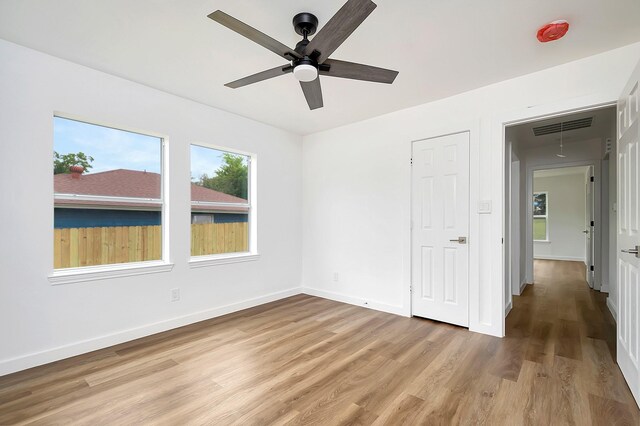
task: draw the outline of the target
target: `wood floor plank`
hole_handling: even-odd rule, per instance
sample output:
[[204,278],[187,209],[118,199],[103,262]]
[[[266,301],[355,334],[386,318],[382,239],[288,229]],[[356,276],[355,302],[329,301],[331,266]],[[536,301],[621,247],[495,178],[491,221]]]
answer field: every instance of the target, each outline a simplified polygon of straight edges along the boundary
[[507,337],[502,339],[469,332],[462,328],[418,318],[407,318],[310,296],[299,295],[0,378],[0,424],[66,425],[129,424],[144,425],[208,424],[265,425],[478,424],[496,425],[585,424],[640,424],[640,412],[615,362],[615,323],[606,306],[606,295],[590,290],[584,280],[584,266],[577,262],[535,261],[535,284],[527,286],[521,296],[514,296],[512,310],[506,321]]

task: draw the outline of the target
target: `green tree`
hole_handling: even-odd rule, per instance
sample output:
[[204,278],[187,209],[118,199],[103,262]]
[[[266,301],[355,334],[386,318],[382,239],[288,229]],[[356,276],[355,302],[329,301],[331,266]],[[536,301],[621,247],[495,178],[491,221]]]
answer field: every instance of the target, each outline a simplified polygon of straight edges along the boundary
[[235,155],[228,153],[223,153],[223,164],[216,170],[215,175],[210,177],[204,173],[197,184],[214,190],[245,199],[248,199],[248,167],[243,156]]
[[54,152],[53,162],[54,170],[54,174],[70,173],[69,168],[76,165],[83,167],[85,172],[89,172],[92,167],[91,163],[94,161],[94,157],[88,156],[82,152],[65,154],[62,155],[55,151]]

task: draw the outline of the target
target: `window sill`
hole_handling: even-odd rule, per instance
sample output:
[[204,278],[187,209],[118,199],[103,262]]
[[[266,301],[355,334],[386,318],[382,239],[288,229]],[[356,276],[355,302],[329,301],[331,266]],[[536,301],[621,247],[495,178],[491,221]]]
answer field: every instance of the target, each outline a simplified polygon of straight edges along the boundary
[[537,243],[551,243],[551,241],[549,240],[535,240],[532,242]]
[[188,265],[192,268],[196,268],[205,267],[223,264],[239,263],[259,260],[260,256],[259,254],[251,253],[236,253],[232,254],[218,255],[203,256],[191,257]]
[[123,264],[105,265],[76,268],[71,268],[54,270],[52,274],[48,276],[49,281],[54,285],[66,284],[107,279],[165,272],[170,272],[173,268],[174,264],[161,261],[150,261],[146,262],[139,262]]

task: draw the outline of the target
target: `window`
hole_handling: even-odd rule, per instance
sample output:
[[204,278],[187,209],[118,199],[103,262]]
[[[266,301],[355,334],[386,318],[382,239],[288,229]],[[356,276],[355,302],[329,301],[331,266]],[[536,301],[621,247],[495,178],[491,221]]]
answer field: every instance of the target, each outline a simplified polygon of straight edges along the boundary
[[53,162],[54,184],[54,270],[161,260],[163,256],[162,212],[163,208],[162,161],[162,138],[92,124],[60,117],[54,117],[54,145]]
[[548,192],[538,192],[533,194],[533,237],[534,241],[548,241]]
[[256,251],[251,245],[251,224],[252,210],[251,177],[252,157],[248,155],[196,145],[191,145],[191,256],[196,257],[207,256],[226,257],[230,254],[242,254],[247,255]]

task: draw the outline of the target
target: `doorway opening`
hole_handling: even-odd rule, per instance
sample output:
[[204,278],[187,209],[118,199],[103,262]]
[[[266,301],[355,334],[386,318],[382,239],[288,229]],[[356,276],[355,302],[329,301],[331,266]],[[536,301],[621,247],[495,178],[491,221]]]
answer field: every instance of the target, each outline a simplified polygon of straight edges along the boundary
[[616,110],[614,105],[570,113],[508,126],[505,130],[505,262],[505,316],[513,308],[514,296],[520,296],[528,285],[535,285],[539,278],[535,274],[549,269],[533,267],[544,262],[575,262],[574,266],[583,270],[584,285],[603,293],[608,293],[616,277],[615,261],[616,233],[615,219],[616,179],[615,154]]
[[538,282],[535,260],[547,260],[577,262],[585,269],[584,277],[590,288],[595,286],[595,209],[595,164],[590,165],[537,169],[533,171],[532,215],[531,213],[534,267],[533,272],[533,283]]

